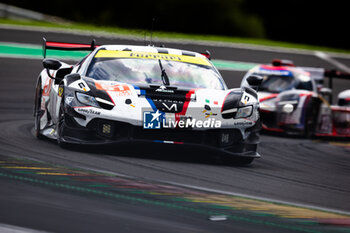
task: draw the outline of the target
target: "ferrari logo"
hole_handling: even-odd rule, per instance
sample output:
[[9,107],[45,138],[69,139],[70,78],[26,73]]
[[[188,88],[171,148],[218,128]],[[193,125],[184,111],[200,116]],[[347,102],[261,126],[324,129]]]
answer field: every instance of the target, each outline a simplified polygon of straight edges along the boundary
[[63,93],[63,87],[59,87],[58,92],[59,97],[62,97]]

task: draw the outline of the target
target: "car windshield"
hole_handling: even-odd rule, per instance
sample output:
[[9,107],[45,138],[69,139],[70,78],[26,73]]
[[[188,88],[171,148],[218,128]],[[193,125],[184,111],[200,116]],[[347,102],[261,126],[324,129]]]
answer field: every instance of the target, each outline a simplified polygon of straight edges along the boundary
[[260,87],[259,86],[259,91],[264,91],[274,93],[280,93],[280,92],[294,88],[296,84],[296,80],[291,76],[284,76],[268,75],[270,76],[265,76],[263,77],[263,81]]
[[152,85],[164,85],[164,76],[166,76],[167,84],[173,86],[189,88],[202,88],[217,89],[224,90],[225,86],[219,73],[212,67],[208,65],[194,64],[187,62],[183,62],[170,60],[150,59],[128,58],[116,58],[94,57],[87,71],[87,76],[96,80],[106,80],[130,83],[130,84],[141,85],[147,84]]

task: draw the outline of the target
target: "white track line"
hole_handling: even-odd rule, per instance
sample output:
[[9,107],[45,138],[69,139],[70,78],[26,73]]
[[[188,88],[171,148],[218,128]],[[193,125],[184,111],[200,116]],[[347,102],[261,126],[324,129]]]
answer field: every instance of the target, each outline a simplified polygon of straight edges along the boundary
[[46,233],[46,231],[41,231],[35,230],[28,228],[20,227],[12,225],[11,225],[0,223],[0,232],[3,233]]
[[323,60],[324,60],[340,69],[345,72],[349,72],[350,74],[350,68],[336,60],[331,57],[327,54],[323,52],[317,51],[313,54],[315,54],[315,56]]

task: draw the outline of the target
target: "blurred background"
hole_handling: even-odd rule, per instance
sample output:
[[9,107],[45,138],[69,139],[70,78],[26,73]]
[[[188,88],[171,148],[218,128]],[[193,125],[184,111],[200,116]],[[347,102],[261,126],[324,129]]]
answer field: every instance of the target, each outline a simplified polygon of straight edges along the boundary
[[2,0],[2,3],[8,4],[40,12],[45,14],[58,16],[72,21],[97,25],[122,27],[134,29],[148,30],[152,29],[152,19],[155,18],[154,27],[155,31],[181,32],[195,34],[204,34],[221,35],[250,38],[259,38],[324,46],[346,49],[350,49],[349,26],[350,21],[348,12],[347,1],[334,0],[330,1],[315,1],[295,0],[291,1],[271,0],[267,1],[245,0],[144,0],[110,1],[83,1],[61,0],[39,1],[15,0]]

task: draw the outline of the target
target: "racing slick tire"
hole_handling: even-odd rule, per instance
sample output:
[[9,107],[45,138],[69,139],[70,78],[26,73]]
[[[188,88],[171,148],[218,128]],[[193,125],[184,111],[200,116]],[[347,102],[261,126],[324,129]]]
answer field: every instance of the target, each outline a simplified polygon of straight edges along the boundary
[[247,165],[251,164],[254,160],[254,158],[250,157],[245,157],[241,158],[235,158],[233,161],[234,164],[239,165]]
[[306,138],[311,139],[313,138],[315,134],[317,118],[319,110],[320,104],[317,100],[314,99],[310,101],[307,107],[306,117],[305,117],[304,136]]
[[41,77],[39,77],[36,88],[35,98],[34,109],[34,115],[35,119],[34,124],[34,132],[35,136],[39,139],[43,139],[44,136],[41,134],[40,130],[41,126],[41,122],[40,120],[42,115],[44,111],[42,110],[41,109],[42,91],[43,91],[41,87]]
[[226,164],[234,166],[242,166],[249,165],[253,162],[255,158],[251,157],[235,157],[237,156],[227,155],[229,156],[224,156],[223,161]]
[[58,116],[58,121],[56,126],[57,142],[60,147],[64,148],[68,148],[69,146],[70,145],[62,140],[64,131],[66,126],[65,119],[65,111],[64,102],[64,98],[62,95],[62,102],[61,100]]

